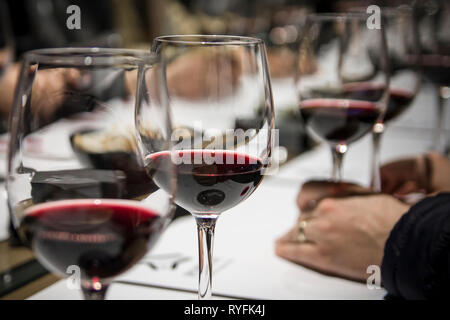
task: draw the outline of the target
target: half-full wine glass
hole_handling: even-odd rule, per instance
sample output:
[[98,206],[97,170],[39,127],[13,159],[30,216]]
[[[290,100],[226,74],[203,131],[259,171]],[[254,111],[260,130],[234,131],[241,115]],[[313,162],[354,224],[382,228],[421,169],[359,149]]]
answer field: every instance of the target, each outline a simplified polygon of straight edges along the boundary
[[[172,213],[172,201],[173,189],[169,183],[164,189],[160,189],[154,184],[152,176],[145,171],[137,147],[134,123],[134,99],[138,74],[157,66],[154,56],[146,52],[117,49],[79,48],[34,50],[25,54],[11,117],[7,184],[8,202],[17,231],[34,252],[39,261],[51,271],[63,277],[78,273],[84,297],[88,299],[103,299],[107,289],[113,278],[132,267],[143,257],[159,237]],[[169,180],[174,178],[170,167],[165,166],[164,171]]]
[[[199,260],[199,299],[210,298],[211,294],[213,241],[216,221],[221,214],[248,198],[260,184],[269,167],[272,147],[274,115],[271,88],[264,43],[260,39],[246,37],[224,36],[186,35],[188,36],[163,36],[155,39],[152,50],[160,56],[165,64],[165,74],[167,85],[172,128],[170,137],[162,137],[154,132],[162,123],[156,120],[148,103],[143,100],[138,103],[136,115],[136,127],[140,134],[139,140],[147,166],[151,172],[153,166],[175,165],[177,174],[177,195],[174,202],[188,211],[195,217],[198,228]],[[163,189],[167,189],[168,181],[164,172],[160,171],[154,176],[156,184]],[[254,117],[255,121],[244,129],[235,127],[236,119]],[[175,149],[170,152],[159,140],[170,139]],[[149,80],[147,91],[156,90]]]
[[[372,143],[373,143],[371,187],[373,191],[381,191],[380,164],[380,147],[382,135],[385,130],[385,124],[396,118],[405,111],[412,102],[419,91],[421,79],[420,48],[417,29],[412,9],[407,6],[403,6],[396,8],[381,8],[381,14],[386,35],[386,39],[388,51],[390,83],[389,88],[389,100],[386,110],[383,115],[373,127],[372,134]],[[373,94],[376,98],[376,89]]]
[[309,132],[314,136],[327,142],[330,146],[333,157],[333,165],[332,178],[336,181],[341,180],[342,176],[341,169],[343,157],[348,148],[348,144],[359,139],[369,132],[385,111],[389,95],[388,89],[389,83],[387,64],[385,34],[380,21],[378,26],[370,27],[365,14],[313,14],[308,16],[304,33],[300,42],[299,55],[299,63],[308,67],[299,69],[297,85],[300,113]]

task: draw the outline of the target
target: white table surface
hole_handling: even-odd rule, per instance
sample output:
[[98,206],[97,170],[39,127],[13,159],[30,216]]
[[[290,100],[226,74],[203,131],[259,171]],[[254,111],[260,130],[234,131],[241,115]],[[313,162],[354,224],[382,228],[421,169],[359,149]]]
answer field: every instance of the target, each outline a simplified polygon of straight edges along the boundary
[[[328,148],[323,144],[313,150],[292,160],[281,168],[277,175],[265,179],[262,184],[249,199],[225,213],[219,218],[216,230],[213,292],[217,295],[240,298],[277,299],[381,299],[385,294],[384,290],[370,290],[364,284],[324,275],[281,259],[274,254],[274,240],[285,232],[292,226],[298,215],[295,198],[302,181],[317,177],[329,177],[331,166],[331,158]],[[174,221],[165,232],[155,247],[141,263],[118,279],[122,281],[189,291],[195,291],[197,287],[197,244],[195,221],[192,217],[184,217]],[[424,86],[412,106],[400,117],[389,125],[383,141],[381,158],[386,161],[427,151],[431,146],[435,115],[434,98],[430,86]],[[351,145],[344,161],[344,178],[367,185],[369,180],[370,137],[368,136]],[[183,291],[167,290],[126,284],[112,284],[109,295],[109,299],[183,299],[196,298],[195,294]],[[80,294],[75,290],[68,290],[63,280],[34,295],[31,299],[80,299]],[[187,259],[174,270],[168,267],[170,261],[162,260],[161,255],[174,254]],[[0,238],[4,237],[7,224],[7,212],[4,199],[0,204]],[[157,265],[159,270],[154,270],[147,265],[148,260]],[[447,127],[450,122],[450,112],[447,112]]]
[[[171,290],[160,288],[154,288],[132,285],[121,283],[113,283],[108,290],[107,297],[108,300],[193,300],[197,299],[197,293],[175,290]],[[65,280],[61,280],[32,296],[27,300],[82,300],[82,295],[81,290],[68,289]],[[219,296],[213,296],[212,299],[219,300],[230,299]]]
[[[114,283],[109,287],[107,294],[107,299],[110,300],[192,300],[197,299],[197,294],[194,292],[188,292],[176,290],[171,290],[159,288],[155,288],[140,286],[118,283]],[[61,280],[43,290],[29,298],[28,300],[82,300],[82,294],[80,290],[69,289],[66,284],[65,280]],[[217,296],[213,296],[213,299],[218,300],[226,299],[223,297]]]

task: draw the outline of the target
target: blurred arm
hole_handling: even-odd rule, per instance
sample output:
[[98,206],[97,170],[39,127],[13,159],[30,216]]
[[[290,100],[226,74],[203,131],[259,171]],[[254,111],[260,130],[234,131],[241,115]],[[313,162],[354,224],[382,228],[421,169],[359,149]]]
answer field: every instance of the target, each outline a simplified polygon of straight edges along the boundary
[[450,297],[449,289],[450,285],[450,193],[443,193],[433,197],[427,198],[412,207],[399,221],[394,227],[386,243],[382,265],[382,276],[383,284],[389,293],[390,297],[409,299],[427,299],[434,298],[445,299]]

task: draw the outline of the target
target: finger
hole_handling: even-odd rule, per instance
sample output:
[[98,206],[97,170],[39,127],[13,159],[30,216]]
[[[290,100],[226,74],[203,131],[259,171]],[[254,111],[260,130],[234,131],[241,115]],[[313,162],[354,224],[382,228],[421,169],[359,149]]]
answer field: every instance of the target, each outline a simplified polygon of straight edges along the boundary
[[399,174],[399,173],[394,170],[390,169],[389,167],[385,167],[380,169],[381,186],[382,192],[390,194],[394,193],[399,184],[401,183],[402,179]]
[[413,181],[407,181],[400,186],[400,187],[395,190],[395,194],[398,195],[405,195],[410,193],[417,192],[421,191],[421,189],[417,182]]
[[126,93],[132,95],[134,95],[136,90],[137,80],[137,70],[133,70],[131,71],[125,72],[125,85]]
[[320,230],[320,226],[322,222],[312,218],[310,219],[300,219],[295,226],[291,229],[284,235],[277,240],[277,244],[279,241],[280,243],[287,242],[285,243],[299,242],[300,225],[302,221],[306,221],[303,227],[303,233],[308,242],[314,242],[320,239],[321,235],[319,231]]
[[309,181],[303,184],[297,198],[297,204],[301,211],[309,211],[313,209],[317,203],[317,201],[330,193],[331,187],[328,181]]
[[[307,242],[315,242],[319,241],[323,238],[324,234],[320,231],[324,228],[321,228],[324,222],[323,219],[319,219],[315,218],[314,219],[310,219],[304,220],[302,220],[307,222],[303,224],[303,233],[305,238]],[[300,223],[298,223],[297,226],[297,231],[296,238],[298,241],[298,235],[300,231]]]
[[381,173],[381,190],[383,193],[392,194],[394,190],[394,183],[392,178],[385,174]]
[[309,209],[300,211],[299,215],[298,222],[302,220],[308,220],[314,218],[312,212],[313,214],[314,209],[317,205],[318,202],[314,201],[311,201],[310,205],[312,206]]
[[417,157],[413,157],[415,158],[410,158],[398,160],[388,163],[384,165],[380,168],[380,173],[382,181],[382,191],[386,193],[391,194],[398,192],[398,188],[399,190],[405,182],[410,181],[418,181],[417,173],[419,166],[419,162]]
[[291,261],[300,264],[312,267],[318,267],[320,262],[320,256],[316,245],[309,243],[300,243],[286,242],[284,243],[277,243],[275,247],[275,251],[276,255],[280,257]]
[[77,87],[77,84],[81,77],[81,73],[78,69],[72,68],[67,68],[69,69],[65,69],[63,75],[66,85],[72,87]]
[[343,197],[365,193],[369,192],[370,190],[354,183],[342,182],[318,181],[309,181],[303,185],[301,190],[298,196],[297,201],[298,207],[303,211],[309,211],[313,210],[316,206],[323,198],[328,197]]

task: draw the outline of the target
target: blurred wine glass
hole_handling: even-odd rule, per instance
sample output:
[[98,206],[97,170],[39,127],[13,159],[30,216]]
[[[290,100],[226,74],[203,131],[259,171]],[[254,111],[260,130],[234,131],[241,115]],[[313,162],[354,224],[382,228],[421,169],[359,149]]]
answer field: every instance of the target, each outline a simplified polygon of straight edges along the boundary
[[332,177],[336,182],[342,179],[341,169],[343,158],[349,144],[359,139],[371,131],[372,127],[382,116],[386,110],[389,94],[389,75],[387,63],[387,50],[383,25],[378,28],[368,28],[366,23],[368,15],[355,13],[341,14],[310,14],[307,19],[305,30],[300,43],[299,58],[300,67],[297,86],[300,112],[307,129],[312,135],[329,144],[332,153],[333,165]]
[[[11,116],[10,139],[8,158],[8,173],[6,183],[9,207],[14,224],[23,240],[33,251],[40,262],[49,270],[62,277],[67,277],[77,269],[79,273],[82,291],[86,299],[104,299],[108,286],[115,277],[135,265],[148,251],[158,238],[172,215],[172,198],[174,190],[170,185],[163,190],[157,187],[141,162],[134,129],[134,104],[138,74],[157,65],[152,56],[148,52],[119,49],[79,48],[33,50],[25,54]],[[170,180],[173,174],[170,168],[164,168]],[[163,82],[154,77],[153,82]]]
[[[386,36],[388,62],[390,79],[389,84],[389,101],[386,109],[382,116],[374,125],[372,131],[372,141],[371,188],[376,191],[381,191],[380,166],[380,151],[382,135],[385,130],[385,125],[399,116],[411,105],[419,90],[421,81],[420,54],[420,48],[418,36],[418,32],[413,13],[412,8],[408,6],[401,6],[396,8],[390,7],[381,7],[381,16]],[[365,13],[367,8],[358,7],[350,9],[351,12]],[[376,62],[380,62],[379,58],[375,56],[377,52],[375,49],[372,53],[372,58]],[[376,91],[371,95],[377,95]]]
[[448,133],[446,129],[446,110],[450,97],[450,3],[446,1],[431,0],[427,1],[421,0],[417,0],[413,2],[420,35],[420,42],[422,53],[422,67],[425,79],[434,84],[437,101],[436,123],[432,149],[443,152],[449,152],[449,148]]
[[272,86],[274,93],[274,101],[276,109],[291,112],[296,109],[297,97],[295,86],[299,68],[307,67],[299,65],[298,52],[302,33],[309,11],[306,7],[290,6],[279,6],[266,13],[267,25],[264,30],[256,34],[265,41],[267,47],[269,67],[272,80]]

